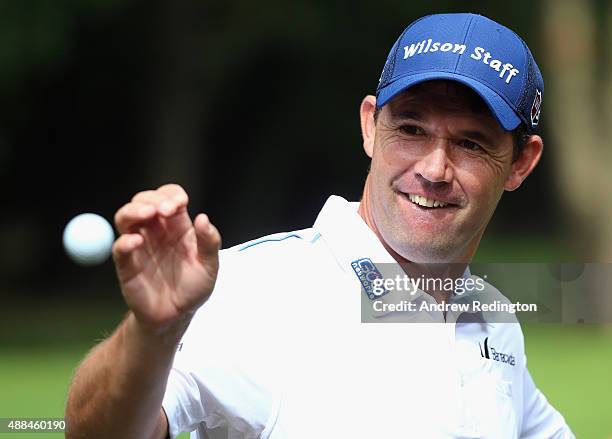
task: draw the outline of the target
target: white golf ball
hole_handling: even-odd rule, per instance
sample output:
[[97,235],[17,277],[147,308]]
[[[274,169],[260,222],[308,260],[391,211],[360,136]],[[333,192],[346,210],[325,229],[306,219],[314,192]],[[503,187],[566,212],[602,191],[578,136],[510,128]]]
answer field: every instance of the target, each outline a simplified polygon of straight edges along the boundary
[[99,215],[91,213],[85,213],[74,217],[67,225],[63,234],[63,244],[67,253],[74,262],[83,265],[94,265],[102,263],[108,258],[111,253],[114,237],[114,232],[109,222]]

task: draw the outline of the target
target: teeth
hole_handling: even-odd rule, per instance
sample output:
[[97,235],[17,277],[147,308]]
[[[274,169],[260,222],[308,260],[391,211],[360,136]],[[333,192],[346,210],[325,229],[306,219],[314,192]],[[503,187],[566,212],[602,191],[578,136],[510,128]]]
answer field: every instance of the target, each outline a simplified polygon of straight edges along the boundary
[[448,203],[442,201],[430,199],[423,197],[418,195],[408,194],[409,199],[416,204],[417,204],[424,207],[443,207],[447,205]]

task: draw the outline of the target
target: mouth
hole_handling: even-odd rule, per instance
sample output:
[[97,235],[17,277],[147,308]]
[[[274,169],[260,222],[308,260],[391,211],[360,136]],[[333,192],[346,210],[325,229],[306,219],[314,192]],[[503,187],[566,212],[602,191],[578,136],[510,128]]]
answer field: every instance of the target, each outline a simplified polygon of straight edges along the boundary
[[444,201],[432,198],[428,198],[423,196],[409,193],[402,193],[406,198],[414,204],[420,207],[428,209],[438,209],[447,207],[456,206],[454,204]]

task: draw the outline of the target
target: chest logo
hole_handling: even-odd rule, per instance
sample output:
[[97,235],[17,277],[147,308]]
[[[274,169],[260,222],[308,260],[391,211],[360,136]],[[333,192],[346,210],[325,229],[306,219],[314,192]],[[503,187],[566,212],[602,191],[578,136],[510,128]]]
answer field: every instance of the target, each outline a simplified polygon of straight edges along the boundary
[[516,362],[514,355],[511,352],[510,354],[502,352],[496,349],[488,343],[488,336],[484,341],[483,346],[479,341],[480,352],[482,357],[488,359],[492,360],[513,366],[515,366]]
[[377,279],[383,279],[383,276],[374,264],[369,258],[362,258],[351,262],[351,266],[360,282],[365,293],[371,301],[388,293],[389,291],[379,286],[375,287],[374,281]]

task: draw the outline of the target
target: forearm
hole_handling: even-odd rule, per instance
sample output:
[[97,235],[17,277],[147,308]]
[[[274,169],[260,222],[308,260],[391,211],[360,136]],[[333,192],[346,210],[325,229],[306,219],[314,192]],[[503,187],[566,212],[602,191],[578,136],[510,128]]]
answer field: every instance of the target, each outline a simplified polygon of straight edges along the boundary
[[83,362],[77,371],[70,389],[66,410],[67,428],[67,439],[88,438],[132,438],[136,437],[149,438],[164,438],[165,432],[160,431],[165,424],[160,421],[160,409],[169,373],[177,344],[188,323],[182,323],[169,330],[155,333],[143,329],[130,312],[111,337],[93,349]]

